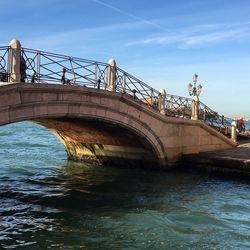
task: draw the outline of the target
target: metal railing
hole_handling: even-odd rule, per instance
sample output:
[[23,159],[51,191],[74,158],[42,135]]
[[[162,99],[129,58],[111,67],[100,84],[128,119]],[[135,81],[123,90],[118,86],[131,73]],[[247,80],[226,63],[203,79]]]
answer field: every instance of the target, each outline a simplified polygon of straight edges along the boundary
[[[77,85],[93,88],[106,89],[108,82],[108,71],[111,66],[109,64],[100,62],[52,53],[25,48],[22,48],[21,53],[21,63],[20,67],[21,75],[21,79],[26,82],[33,83],[55,83]],[[158,105],[160,92],[128,73],[118,67],[115,67],[115,82],[116,86],[115,91],[125,93],[137,100],[155,109],[158,109]],[[167,94],[166,96],[165,111],[166,115],[190,120],[192,111],[192,99],[190,98]],[[207,124],[222,132],[226,129],[224,128],[231,126],[231,120],[219,114],[211,109],[201,102],[199,102],[199,120],[203,120]],[[4,47],[0,47],[0,81],[7,82],[10,71],[9,59],[11,49],[8,45]]]
[[199,102],[199,120],[203,120],[207,125],[211,126],[220,132],[227,134],[228,133],[227,128],[229,128],[231,127],[232,119],[218,114],[218,112],[214,111],[204,104],[205,103]]
[[171,95],[167,94],[166,99],[166,115],[171,116],[187,119],[191,119],[191,111],[192,99],[174,95]]
[[9,55],[10,47],[8,46],[3,46],[5,47],[0,47],[0,81],[2,82],[6,82],[8,81],[9,73]]
[[107,83],[106,80],[107,69],[108,65],[104,63],[83,59],[72,57],[51,53],[34,50],[23,48],[21,53],[21,57],[25,61],[26,65],[26,81],[34,83],[56,83],[78,85],[82,86],[91,87],[105,88]]

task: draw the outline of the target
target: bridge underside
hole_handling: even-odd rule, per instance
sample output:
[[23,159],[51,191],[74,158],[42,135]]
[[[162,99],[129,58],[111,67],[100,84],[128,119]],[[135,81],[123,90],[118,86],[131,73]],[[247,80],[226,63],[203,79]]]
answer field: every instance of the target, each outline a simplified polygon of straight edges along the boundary
[[154,169],[160,167],[159,161],[154,149],[151,144],[139,135],[134,132],[124,128],[116,124],[112,124],[101,120],[97,120],[73,118],[63,119],[58,118],[56,119],[36,119],[35,122],[47,128],[61,140],[65,147],[69,159],[104,165],[117,166],[135,167]]

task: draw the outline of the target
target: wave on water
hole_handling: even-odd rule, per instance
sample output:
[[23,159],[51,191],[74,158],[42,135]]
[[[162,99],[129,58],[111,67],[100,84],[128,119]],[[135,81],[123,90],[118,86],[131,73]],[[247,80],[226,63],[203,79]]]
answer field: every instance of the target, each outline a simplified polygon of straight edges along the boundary
[[30,122],[26,122],[0,127],[0,219],[0,245],[2,249],[97,249],[240,249],[250,249],[250,225],[249,220],[250,200],[250,184],[227,180],[221,180],[199,174],[179,172],[155,172],[139,170],[95,166],[67,160],[67,156],[63,146],[59,140],[47,130]]

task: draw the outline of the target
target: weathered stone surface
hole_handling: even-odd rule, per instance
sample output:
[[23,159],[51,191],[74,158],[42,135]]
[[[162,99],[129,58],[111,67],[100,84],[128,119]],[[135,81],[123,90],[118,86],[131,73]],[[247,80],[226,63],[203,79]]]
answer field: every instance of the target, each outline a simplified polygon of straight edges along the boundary
[[23,109],[20,109],[17,107],[14,108],[9,110],[9,120],[15,122],[15,121],[19,121],[27,119],[32,119],[33,116],[34,118],[34,107],[32,106],[27,106],[25,105],[21,108]]
[[78,159],[82,160],[86,159],[90,162],[99,163],[103,164],[108,161],[110,163],[120,160],[121,161],[125,160],[126,163],[131,162],[134,160],[138,163],[140,161],[154,163],[155,167],[159,166],[157,157],[154,149],[150,143],[138,135],[120,126],[119,126],[98,120],[74,119],[65,118],[63,119],[37,119],[36,122],[52,131],[63,143],[70,159]]
[[8,124],[9,122],[9,112],[8,108],[2,108],[0,112],[1,113],[0,118],[0,124],[3,123]]
[[34,105],[34,117],[38,117],[42,116],[43,117],[47,117],[48,113],[48,106],[46,104],[40,103],[42,104],[38,104]]

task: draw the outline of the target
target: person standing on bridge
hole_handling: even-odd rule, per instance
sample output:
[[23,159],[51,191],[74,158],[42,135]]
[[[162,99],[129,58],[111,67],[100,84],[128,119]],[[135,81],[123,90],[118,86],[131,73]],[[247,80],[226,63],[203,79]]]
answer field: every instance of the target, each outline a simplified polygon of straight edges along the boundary
[[23,56],[21,56],[20,68],[21,78],[21,82],[25,82],[27,77],[27,76],[26,72],[27,68],[26,62]]
[[244,121],[242,117],[241,116],[238,123],[239,127],[239,132],[243,132],[242,131],[244,132],[245,130],[245,126]]

